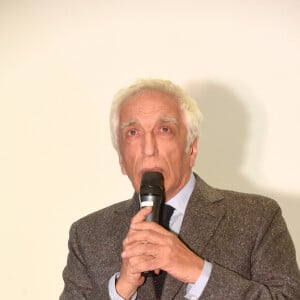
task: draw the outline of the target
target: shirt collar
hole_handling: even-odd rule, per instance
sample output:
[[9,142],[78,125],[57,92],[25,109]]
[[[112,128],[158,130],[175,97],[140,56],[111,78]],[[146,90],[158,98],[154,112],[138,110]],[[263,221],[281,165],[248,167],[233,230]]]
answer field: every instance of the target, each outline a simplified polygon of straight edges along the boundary
[[192,172],[188,181],[185,185],[176,195],[166,202],[167,204],[172,206],[173,207],[179,212],[183,214],[185,213],[185,210],[188,203],[190,197],[194,188],[196,180],[194,175]]

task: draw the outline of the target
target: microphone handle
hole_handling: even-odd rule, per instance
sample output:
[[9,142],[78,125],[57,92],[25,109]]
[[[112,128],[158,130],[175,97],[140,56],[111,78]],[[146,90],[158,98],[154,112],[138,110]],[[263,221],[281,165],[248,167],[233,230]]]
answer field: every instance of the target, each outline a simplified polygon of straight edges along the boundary
[[[146,221],[149,222],[153,221],[154,222],[159,223],[160,211],[161,206],[162,202],[162,195],[146,194],[141,194],[140,197],[140,207],[141,209],[148,206],[152,206],[153,207],[151,213],[146,217]],[[152,271],[147,271],[142,274],[146,277],[152,277],[156,274]]]
[[146,221],[150,222],[152,221],[158,223],[159,223],[160,210],[162,202],[162,195],[154,194],[143,194],[141,195],[140,196],[140,208],[146,207],[148,206],[152,206],[152,212],[147,216]]

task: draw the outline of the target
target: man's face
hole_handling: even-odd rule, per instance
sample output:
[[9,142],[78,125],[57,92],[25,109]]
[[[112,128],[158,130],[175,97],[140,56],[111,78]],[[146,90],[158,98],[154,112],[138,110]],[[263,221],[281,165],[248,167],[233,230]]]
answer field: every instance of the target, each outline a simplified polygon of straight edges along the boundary
[[168,200],[176,194],[185,184],[189,178],[192,166],[194,165],[197,153],[197,141],[194,141],[188,152],[186,152],[187,134],[187,130],[178,103],[170,96],[157,91],[145,91],[128,99],[122,104],[120,112],[120,121],[118,131],[120,154],[120,164],[122,173],[127,175],[131,181],[136,192],[139,192],[141,177],[147,171],[157,171],[163,174],[165,188],[166,200]]

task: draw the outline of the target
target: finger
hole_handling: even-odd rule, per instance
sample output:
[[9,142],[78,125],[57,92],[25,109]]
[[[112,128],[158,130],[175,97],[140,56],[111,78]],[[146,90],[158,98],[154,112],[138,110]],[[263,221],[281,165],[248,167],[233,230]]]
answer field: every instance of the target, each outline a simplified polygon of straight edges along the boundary
[[146,256],[157,257],[159,253],[160,249],[160,246],[151,244],[149,243],[144,243],[136,242],[138,243],[134,243],[127,246],[125,248],[121,254],[121,257],[124,258],[130,258],[138,256]]
[[123,241],[123,249],[128,242],[128,238],[132,233],[135,229],[130,227],[134,224],[137,224],[142,222],[145,221],[146,217],[151,213],[152,209],[152,207],[145,207],[138,211],[138,213],[131,219],[131,223],[129,229],[129,230],[126,237]]
[[131,273],[133,274],[137,274],[158,269],[157,263],[153,257],[149,256],[138,256],[136,257],[135,257],[128,259],[129,268]]
[[131,244],[139,243],[144,244],[165,245],[169,245],[173,240],[176,236],[172,233],[168,231],[163,229],[161,232],[156,231],[149,229],[151,230],[132,231],[126,238],[124,244],[125,247]]
[[132,223],[130,226],[131,229],[136,230],[150,230],[155,231],[162,234],[165,234],[170,231],[167,230],[162,226],[161,225],[154,222],[141,222],[137,223]]
[[143,208],[139,211],[138,212],[132,219],[131,221],[131,225],[134,224],[144,221],[145,221],[146,217],[151,213],[152,209],[151,205],[150,207],[145,207]]
[[159,275],[161,271],[160,269],[155,269],[154,272],[156,275]]

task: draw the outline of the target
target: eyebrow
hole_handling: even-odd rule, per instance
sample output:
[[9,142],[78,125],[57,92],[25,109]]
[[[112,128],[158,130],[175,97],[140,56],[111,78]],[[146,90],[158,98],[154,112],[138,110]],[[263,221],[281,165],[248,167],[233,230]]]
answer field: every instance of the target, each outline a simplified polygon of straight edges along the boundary
[[125,122],[122,122],[120,125],[120,129],[123,129],[132,125],[138,123],[137,121],[133,119],[134,120],[129,120]]
[[[176,118],[164,117],[160,117],[159,120],[160,122],[167,123],[172,123],[176,125],[177,126],[178,126],[178,122]],[[120,125],[120,129],[123,129],[132,125],[139,123],[137,120],[133,119],[131,120],[129,120],[121,123]]]
[[177,127],[178,125],[178,120],[175,118],[166,117],[162,117],[158,119],[161,121],[167,123],[174,123]]

